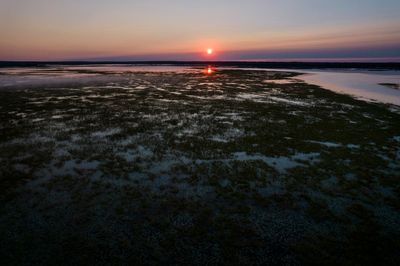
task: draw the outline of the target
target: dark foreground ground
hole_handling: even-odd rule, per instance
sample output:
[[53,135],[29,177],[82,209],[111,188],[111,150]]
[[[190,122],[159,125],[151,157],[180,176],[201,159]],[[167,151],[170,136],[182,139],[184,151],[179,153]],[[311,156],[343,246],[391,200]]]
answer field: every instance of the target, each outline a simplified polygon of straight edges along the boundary
[[287,73],[225,70],[208,75],[201,73],[140,73],[104,75],[100,78],[48,86],[25,86],[0,89],[0,265],[122,265],[400,265],[400,109],[388,105],[364,102],[295,80],[295,74]]

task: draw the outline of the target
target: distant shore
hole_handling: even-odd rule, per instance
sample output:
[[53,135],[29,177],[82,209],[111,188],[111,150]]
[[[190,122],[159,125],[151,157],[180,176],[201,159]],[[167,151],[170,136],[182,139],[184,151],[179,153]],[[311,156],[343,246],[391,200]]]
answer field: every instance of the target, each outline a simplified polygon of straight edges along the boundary
[[103,64],[112,65],[162,65],[185,66],[199,66],[212,65],[218,67],[244,67],[267,68],[275,68],[279,69],[283,68],[288,69],[338,69],[342,68],[347,69],[362,69],[385,70],[400,70],[400,63],[396,62],[389,63],[363,62],[283,62],[269,62],[223,61],[124,61],[126,62],[118,61],[0,61],[0,68],[9,67],[42,67],[48,65],[105,65]]

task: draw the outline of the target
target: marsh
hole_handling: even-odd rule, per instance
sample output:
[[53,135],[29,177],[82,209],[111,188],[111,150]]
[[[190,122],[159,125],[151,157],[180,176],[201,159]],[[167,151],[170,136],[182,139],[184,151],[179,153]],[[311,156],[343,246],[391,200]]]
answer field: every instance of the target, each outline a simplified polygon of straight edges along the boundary
[[279,265],[339,264],[360,265],[373,263],[389,265],[399,262],[400,238],[400,107],[393,104],[365,101],[304,82],[298,72],[227,69],[217,69],[210,74],[195,68],[163,68],[158,70],[104,67],[52,67],[41,69],[17,69],[1,73],[0,106],[0,260],[5,264],[60,264],[65,265],[110,263],[195,265]]

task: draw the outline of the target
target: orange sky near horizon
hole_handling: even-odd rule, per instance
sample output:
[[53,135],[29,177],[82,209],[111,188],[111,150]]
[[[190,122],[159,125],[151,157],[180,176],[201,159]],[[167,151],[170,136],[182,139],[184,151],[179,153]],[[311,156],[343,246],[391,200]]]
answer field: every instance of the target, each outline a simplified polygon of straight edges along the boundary
[[[172,7],[155,0],[149,3],[132,4],[119,0],[112,4],[106,1],[86,1],[84,5],[78,1],[50,1],[46,0],[30,1],[19,1],[3,0],[0,4],[0,60],[73,60],[134,55],[145,60],[148,55],[160,55],[161,60],[167,55],[191,54],[191,58],[199,60],[208,59],[205,52],[210,46],[215,52],[212,58],[217,59],[229,52],[244,53],[248,51],[265,51],[269,54],[276,52],[293,51],[371,49],[377,57],[398,56],[396,52],[384,52],[385,47],[400,47],[399,19],[389,16],[384,20],[375,18],[373,14],[369,19],[362,18],[359,14],[352,19],[340,14],[320,23],[314,13],[296,14],[293,19],[298,16],[298,23],[287,21],[293,11],[290,7],[283,4],[275,9],[278,15],[274,15],[274,10],[266,11],[265,17],[257,11],[257,6],[249,7],[244,4],[242,9],[236,0],[229,5],[227,1],[219,1],[226,5],[214,4],[215,9],[202,7],[199,11],[197,4],[185,4],[181,1],[171,1]],[[320,7],[322,13],[330,14],[328,8]],[[253,1],[255,3],[264,6],[265,1]],[[313,0],[301,0],[300,2],[313,2]],[[264,54],[260,52],[261,59]]]

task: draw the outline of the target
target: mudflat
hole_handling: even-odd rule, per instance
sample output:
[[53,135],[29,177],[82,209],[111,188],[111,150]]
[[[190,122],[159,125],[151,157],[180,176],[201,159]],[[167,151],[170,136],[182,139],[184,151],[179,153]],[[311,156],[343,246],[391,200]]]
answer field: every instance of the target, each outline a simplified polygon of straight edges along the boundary
[[296,78],[299,73],[245,70],[222,70],[207,74],[200,72],[125,72],[121,73],[89,72],[82,76],[64,77],[59,81],[3,85],[0,95],[0,262],[20,264],[82,264],[117,263],[195,265],[218,264],[286,265],[333,264],[391,264],[399,260],[400,240],[400,112],[398,106],[362,101],[308,84]]

